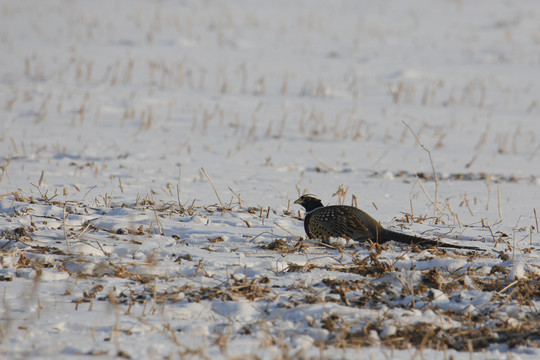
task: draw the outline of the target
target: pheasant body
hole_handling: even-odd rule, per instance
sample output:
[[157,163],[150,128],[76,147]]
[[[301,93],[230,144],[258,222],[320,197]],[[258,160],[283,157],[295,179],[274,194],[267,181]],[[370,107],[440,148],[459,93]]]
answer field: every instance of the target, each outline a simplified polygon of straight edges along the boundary
[[327,241],[331,238],[342,238],[365,242],[370,241],[376,243],[383,243],[392,240],[407,244],[413,244],[426,247],[440,247],[475,250],[481,250],[478,248],[448,244],[420,237],[400,233],[385,229],[380,223],[365,212],[355,207],[342,205],[324,206],[320,200],[313,195],[308,194],[299,198],[295,203],[303,206],[306,210],[306,215],[304,221],[304,229],[309,238]]
[[369,241],[378,242],[382,227],[378,222],[362,210],[349,206],[328,206],[319,208],[310,213],[306,214],[304,225],[305,231],[309,238],[315,238],[327,240],[331,237],[341,237],[361,241]]

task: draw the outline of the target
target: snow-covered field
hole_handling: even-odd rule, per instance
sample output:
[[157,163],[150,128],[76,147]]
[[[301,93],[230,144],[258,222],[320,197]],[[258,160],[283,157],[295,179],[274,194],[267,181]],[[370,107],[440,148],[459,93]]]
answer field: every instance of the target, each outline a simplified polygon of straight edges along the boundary
[[[540,359],[540,49],[540,3],[536,0],[511,1],[467,0],[355,1],[351,0],[197,1],[60,1],[0,0],[0,358],[248,359],[345,358],[398,359]],[[326,204],[355,203],[391,229],[486,249],[482,252],[413,249],[392,242],[381,247],[339,241],[330,246],[304,238],[301,208],[291,203],[303,192],[316,193]]]

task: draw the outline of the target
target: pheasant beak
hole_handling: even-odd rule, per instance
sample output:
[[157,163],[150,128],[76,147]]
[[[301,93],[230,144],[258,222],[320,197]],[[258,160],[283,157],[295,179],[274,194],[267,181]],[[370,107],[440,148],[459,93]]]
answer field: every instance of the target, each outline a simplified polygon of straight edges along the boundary
[[294,204],[299,204],[300,206],[303,202],[303,200],[304,199],[301,198],[297,199],[295,202],[294,200]]

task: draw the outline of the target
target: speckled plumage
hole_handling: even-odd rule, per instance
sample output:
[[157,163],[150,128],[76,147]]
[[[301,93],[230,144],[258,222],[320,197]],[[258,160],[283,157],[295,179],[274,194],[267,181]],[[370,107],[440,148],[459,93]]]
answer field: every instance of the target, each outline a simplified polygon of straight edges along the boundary
[[308,237],[327,240],[331,237],[340,237],[362,241],[370,241],[377,242],[380,225],[366,213],[356,208],[348,206],[326,206],[318,209],[306,215],[304,226]]
[[303,206],[306,210],[306,215],[304,221],[304,228],[309,238],[327,241],[331,238],[344,238],[359,241],[370,241],[376,243],[382,243],[392,240],[403,243],[431,247],[441,247],[461,249],[480,250],[479,248],[448,244],[432,240],[391,231],[384,228],[378,221],[374,219],[365,212],[352,206],[339,205],[329,206],[325,207],[319,199],[313,195],[308,194],[300,197],[295,203]]

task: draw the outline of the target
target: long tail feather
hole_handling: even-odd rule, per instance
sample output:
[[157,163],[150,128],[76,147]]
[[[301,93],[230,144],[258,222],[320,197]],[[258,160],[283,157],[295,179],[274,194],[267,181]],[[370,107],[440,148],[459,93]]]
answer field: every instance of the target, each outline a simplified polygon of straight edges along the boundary
[[410,235],[396,232],[385,229],[382,234],[378,234],[380,238],[385,241],[392,240],[402,243],[409,244],[409,245],[414,244],[423,247],[440,247],[458,249],[474,250],[478,250],[482,251],[484,250],[476,247],[458,245],[450,244],[420,237]]

